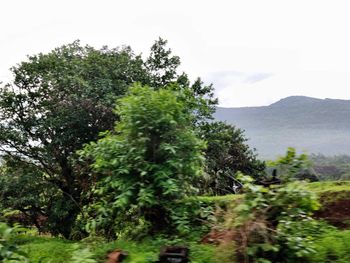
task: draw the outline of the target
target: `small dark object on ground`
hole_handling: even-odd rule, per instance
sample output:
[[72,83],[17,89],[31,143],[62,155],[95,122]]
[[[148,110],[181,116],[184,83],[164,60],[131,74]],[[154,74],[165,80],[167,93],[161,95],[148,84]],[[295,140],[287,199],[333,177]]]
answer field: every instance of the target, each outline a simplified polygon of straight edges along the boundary
[[166,247],[163,247],[161,250],[158,263],[188,263],[189,261],[189,257],[188,259],[189,254],[189,250],[187,247],[181,246],[170,246]]
[[272,185],[281,184],[281,180],[278,178],[277,177],[277,170],[275,169],[273,169],[272,174],[272,178],[264,180],[260,180],[256,182],[256,184],[261,185],[265,187],[270,187]]
[[128,255],[127,253],[123,251],[118,249],[118,250],[113,251],[108,254],[108,256],[107,263],[118,263],[123,261]]

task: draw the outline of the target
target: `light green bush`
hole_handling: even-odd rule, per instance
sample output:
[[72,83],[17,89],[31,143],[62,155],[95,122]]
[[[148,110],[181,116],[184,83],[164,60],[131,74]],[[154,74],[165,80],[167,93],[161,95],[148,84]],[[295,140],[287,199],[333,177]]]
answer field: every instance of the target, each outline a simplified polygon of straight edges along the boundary
[[320,224],[311,217],[313,211],[319,208],[319,204],[316,196],[302,187],[300,182],[294,182],[289,184],[276,186],[269,188],[252,184],[253,179],[242,175],[241,179],[244,184],[245,193],[240,204],[234,209],[226,220],[226,226],[233,228],[236,234],[237,240],[237,254],[239,262],[306,262],[307,256],[311,254],[315,253],[314,241],[314,237],[320,230]]
[[12,228],[8,226],[8,225],[4,223],[0,223],[0,262],[28,262],[27,258],[25,253],[19,249],[15,242],[17,237],[19,233],[23,231],[24,229],[17,225]]
[[309,258],[310,262],[317,263],[325,262],[340,263],[350,263],[350,230],[342,230],[344,231],[336,230],[332,230],[325,233],[319,238],[315,240],[315,250],[316,252],[312,254]]

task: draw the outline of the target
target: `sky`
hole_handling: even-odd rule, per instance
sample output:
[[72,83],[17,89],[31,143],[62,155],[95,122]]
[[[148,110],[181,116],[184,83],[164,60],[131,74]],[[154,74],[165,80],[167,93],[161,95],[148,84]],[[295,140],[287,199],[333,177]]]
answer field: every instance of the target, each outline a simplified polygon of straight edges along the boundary
[[180,56],[182,63],[181,70],[186,72],[193,78],[200,77],[207,83],[213,83],[220,106],[229,107],[259,106],[268,105],[282,98],[293,95],[301,95],[322,98],[350,99],[350,28],[349,2],[338,0],[225,0],[179,0],[175,1],[165,0],[35,0],[2,0],[0,4],[0,81],[7,82],[12,78],[9,68],[26,59],[27,55],[48,52],[54,48],[80,39],[83,44],[88,44],[97,48],[107,45],[111,47],[130,45],[136,53],[147,55],[150,47],[159,36],[166,39],[174,54]]

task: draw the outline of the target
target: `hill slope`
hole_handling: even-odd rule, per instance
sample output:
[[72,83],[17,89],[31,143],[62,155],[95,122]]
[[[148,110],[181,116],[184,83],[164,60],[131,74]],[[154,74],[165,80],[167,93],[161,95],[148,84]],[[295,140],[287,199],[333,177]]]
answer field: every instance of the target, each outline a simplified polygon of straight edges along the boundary
[[287,147],[294,147],[301,151],[305,151],[311,153],[322,153],[326,155],[345,154],[350,154],[350,100],[319,99],[301,96],[288,97],[268,106],[258,107],[230,108],[218,108],[215,114],[215,119],[226,121],[243,129],[246,131],[246,135],[249,139],[248,143],[257,150],[261,157],[267,159],[273,158],[285,152]]

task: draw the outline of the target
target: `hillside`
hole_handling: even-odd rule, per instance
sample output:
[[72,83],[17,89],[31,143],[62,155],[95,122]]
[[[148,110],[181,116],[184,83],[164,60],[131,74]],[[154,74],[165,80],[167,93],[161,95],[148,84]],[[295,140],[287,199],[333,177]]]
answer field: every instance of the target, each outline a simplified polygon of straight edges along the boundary
[[287,147],[294,147],[301,151],[305,151],[309,153],[321,153],[326,155],[345,154],[350,154],[350,100],[324,99],[319,99],[301,96],[291,96],[283,99],[268,106],[256,107],[230,108],[218,108],[215,117],[218,120],[226,121],[245,130],[245,134],[249,139],[249,145],[256,148],[261,158],[270,159],[284,153]]

